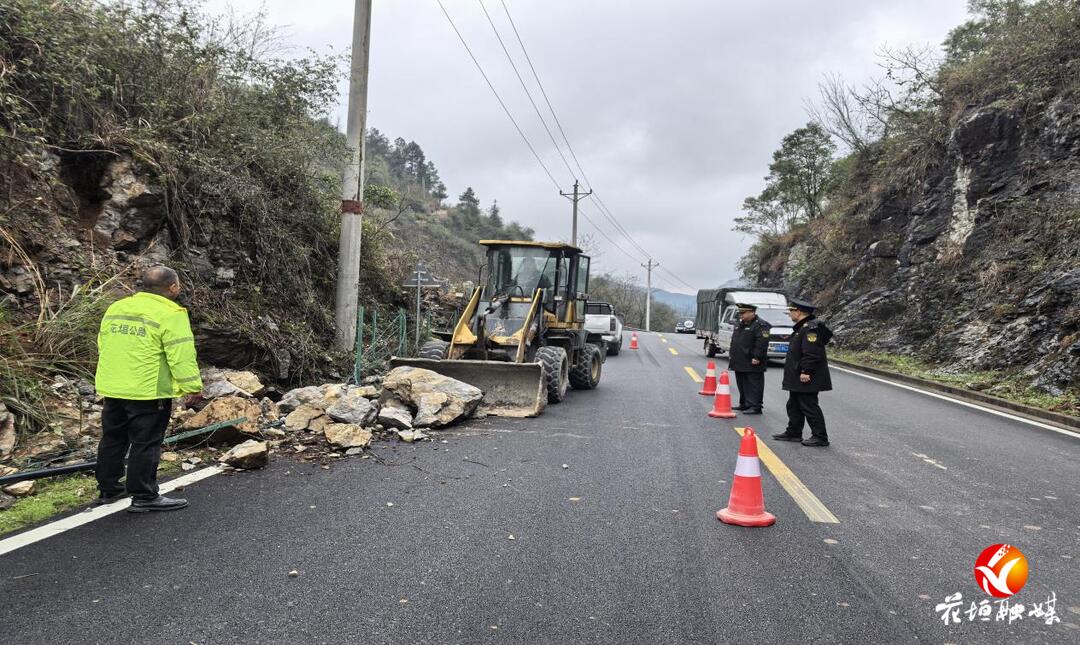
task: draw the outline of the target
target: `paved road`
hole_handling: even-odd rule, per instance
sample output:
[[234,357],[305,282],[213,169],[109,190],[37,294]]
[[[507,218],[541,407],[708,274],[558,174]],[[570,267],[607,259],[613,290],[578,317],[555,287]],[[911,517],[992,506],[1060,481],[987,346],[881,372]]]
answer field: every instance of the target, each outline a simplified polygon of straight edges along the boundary
[[[835,392],[822,397],[834,445],[823,450],[769,441],[774,451],[840,522],[812,522],[772,475],[764,475],[764,498],[779,522],[768,529],[743,529],[717,523],[713,512],[725,505],[739,442],[733,423],[706,418],[710,404],[684,368],[704,372],[705,359],[691,336],[642,334],[641,349],[608,360],[600,389],[576,393],[535,420],[487,419],[439,436],[447,442],[377,446],[378,459],[341,461],[329,471],[279,460],[266,471],[206,479],[185,491],[192,508],[159,516],[115,515],[0,557],[0,638],[5,643],[74,642],[127,643],[341,642],[394,643],[1024,642],[1080,642],[1080,488],[1080,440],[856,376],[834,372]],[[986,597],[973,583],[973,560],[982,549],[999,541],[1017,545],[1030,560],[1032,577],[1014,600],[1031,605],[1055,591],[1060,624],[1048,626],[1035,619],[944,625],[933,607],[961,591],[965,608]],[[762,435],[784,428],[779,370],[769,370],[765,416],[749,418]]]

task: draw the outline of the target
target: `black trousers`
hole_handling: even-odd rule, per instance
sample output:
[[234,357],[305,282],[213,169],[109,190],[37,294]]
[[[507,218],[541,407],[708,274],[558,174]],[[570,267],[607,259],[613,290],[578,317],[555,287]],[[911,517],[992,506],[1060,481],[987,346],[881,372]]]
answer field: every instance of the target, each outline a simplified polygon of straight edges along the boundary
[[102,415],[102,437],[98,447],[96,475],[101,496],[109,497],[121,494],[125,490],[120,481],[124,474],[124,455],[128,454],[126,489],[134,499],[150,501],[158,497],[157,470],[160,461],[161,445],[170,419],[172,402],[168,399],[142,401],[106,398]]
[[812,436],[828,440],[824,416],[819,404],[817,392],[806,393],[789,391],[789,398],[786,406],[789,420],[786,433],[795,436],[802,436],[804,424],[808,423],[811,430]]
[[739,408],[760,410],[763,406],[764,386],[764,372],[745,372],[735,371],[736,384],[739,394]]

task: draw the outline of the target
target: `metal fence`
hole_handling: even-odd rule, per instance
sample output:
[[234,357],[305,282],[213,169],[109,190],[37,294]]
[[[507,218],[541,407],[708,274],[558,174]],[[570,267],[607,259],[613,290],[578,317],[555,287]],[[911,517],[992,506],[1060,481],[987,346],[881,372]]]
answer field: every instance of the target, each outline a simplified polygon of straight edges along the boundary
[[[413,357],[418,354],[419,347],[415,340],[417,322],[414,317],[410,317],[405,309],[399,309],[394,312],[381,312],[377,309],[360,306],[358,312],[357,336],[353,380],[358,383],[366,376],[385,371],[391,356]],[[420,321],[419,346],[431,337],[431,326],[428,317],[424,316]]]

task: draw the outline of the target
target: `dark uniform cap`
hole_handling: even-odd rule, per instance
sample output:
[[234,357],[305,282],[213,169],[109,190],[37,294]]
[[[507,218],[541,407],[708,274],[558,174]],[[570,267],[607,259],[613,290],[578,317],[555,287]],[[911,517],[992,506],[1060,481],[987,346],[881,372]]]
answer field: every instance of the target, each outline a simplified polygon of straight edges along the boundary
[[736,303],[736,307],[740,312],[747,311],[756,311],[757,305],[752,304],[740,303]]
[[790,298],[788,306],[789,309],[797,309],[809,313],[813,313],[817,306],[808,302],[792,298]]

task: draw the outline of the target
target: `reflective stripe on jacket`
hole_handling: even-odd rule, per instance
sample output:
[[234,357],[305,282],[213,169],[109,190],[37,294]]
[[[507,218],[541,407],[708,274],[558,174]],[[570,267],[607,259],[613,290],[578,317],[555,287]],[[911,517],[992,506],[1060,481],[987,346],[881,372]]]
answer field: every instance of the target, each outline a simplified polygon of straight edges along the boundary
[[98,340],[99,355],[95,382],[96,392],[105,397],[134,400],[145,400],[171,398],[202,391],[202,384],[187,310],[169,299],[148,292],[140,292],[111,304],[102,320]]

